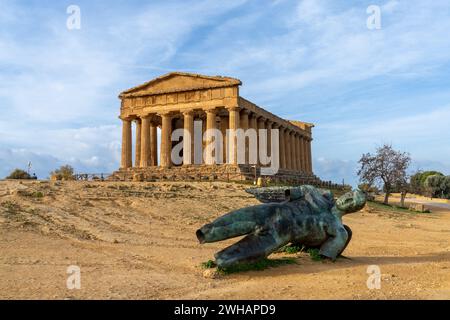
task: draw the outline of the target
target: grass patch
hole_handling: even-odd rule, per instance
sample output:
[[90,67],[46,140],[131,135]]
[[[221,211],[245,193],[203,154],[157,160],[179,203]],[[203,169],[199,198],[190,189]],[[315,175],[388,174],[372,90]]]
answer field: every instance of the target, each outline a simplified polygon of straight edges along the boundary
[[290,245],[288,245],[284,247],[279,251],[289,254],[295,254],[303,250],[302,249],[302,248],[298,246]]
[[[261,271],[270,268],[291,264],[295,264],[297,263],[294,258],[290,258],[272,259],[265,258],[258,261],[250,263],[243,263],[228,267],[225,268],[217,267],[218,273],[225,275],[242,272],[253,271]],[[203,269],[215,268],[216,266],[215,261],[210,260],[201,264]]]
[[306,252],[310,257],[313,261],[322,261],[325,259],[319,254],[320,250],[316,248],[307,248],[303,246],[301,246],[287,245],[279,250],[278,252],[281,253],[291,254],[295,254],[299,252]]
[[217,267],[216,266],[216,263],[214,261],[210,260],[209,260],[206,262],[201,263],[201,267],[204,269],[208,269]]
[[2,203],[1,206],[6,209],[7,213],[11,213],[13,214],[17,213],[20,209],[20,206],[16,203],[12,201],[6,201]]
[[4,212],[0,212],[4,217],[15,220],[19,219],[21,215],[20,214],[21,207],[16,203],[12,201],[6,201],[1,203],[1,207],[5,208]]
[[310,258],[314,261],[323,261],[324,259],[319,253],[319,249],[308,249],[307,252],[310,256]]
[[367,202],[370,208],[381,210],[394,212],[401,213],[410,213],[413,212],[406,208],[393,205],[385,204],[380,202],[374,201],[369,201]]
[[229,274],[241,272],[252,271],[261,271],[270,268],[291,264],[296,264],[296,260],[293,258],[271,259],[266,258],[256,262],[250,263],[243,263],[232,266],[225,268],[218,268],[219,272],[225,274]]
[[35,191],[37,192],[33,192],[32,197],[37,198],[43,198],[44,196],[44,194],[40,191]]
[[424,212],[420,211],[411,210],[408,208],[395,205],[391,205],[389,204],[387,205],[381,202],[375,201],[367,201],[369,208],[373,209],[377,209],[382,211],[386,211],[396,213],[418,214],[428,213],[432,213],[433,212],[428,209],[427,208]]

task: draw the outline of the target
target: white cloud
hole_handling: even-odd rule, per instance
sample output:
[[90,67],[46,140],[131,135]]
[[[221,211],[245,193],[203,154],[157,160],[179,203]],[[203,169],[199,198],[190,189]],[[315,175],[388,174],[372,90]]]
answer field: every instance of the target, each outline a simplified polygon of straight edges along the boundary
[[[36,171],[40,177],[45,177],[46,174],[58,166],[66,163],[72,165],[78,172],[101,173],[109,173],[118,169],[120,161],[120,150],[121,146],[120,139],[121,130],[120,126],[101,126],[97,127],[85,127],[77,129],[41,129],[32,136],[28,132],[21,135],[15,135],[9,139],[4,141],[4,148],[0,149],[0,160],[1,166],[0,176],[8,173],[17,166],[24,168],[29,160],[35,164]],[[18,145],[22,145],[21,150],[14,147]]]
[[[97,21],[89,5],[80,3],[83,21],[81,30],[69,31],[65,26],[66,13],[64,7],[44,6],[32,6],[33,10],[25,10],[23,4],[1,0],[0,39],[0,141],[4,171],[18,163],[34,160],[42,164],[39,173],[50,170],[56,164],[68,162],[81,170],[100,170],[109,172],[118,168],[120,153],[120,126],[111,124],[118,123],[119,103],[117,96],[120,91],[154,76],[150,73],[137,81],[136,66],[145,66],[150,62],[156,66],[173,57],[179,47],[189,40],[189,35],[193,29],[246,2],[242,0],[223,3],[206,1],[161,2],[141,5],[130,12],[126,20],[120,11],[110,11],[113,15]],[[48,159],[48,168],[44,165]]]
[[[421,112],[413,114],[406,113],[395,117],[379,117],[356,122],[354,118],[349,121],[343,121],[337,125],[331,124],[331,128],[327,129],[326,132],[340,132],[337,139],[333,140],[333,145],[337,148],[345,149],[352,153],[349,149],[354,149],[357,145],[359,150],[364,145],[366,149],[370,149],[377,145],[381,145],[385,143],[390,143],[396,146],[403,151],[411,152],[413,159],[432,159],[434,154],[435,159],[443,159],[450,158],[450,148],[446,148],[446,141],[450,141],[449,118],[450,120],[450,106],[436,108],[429,108]],[[426,148],[427,154],[423,153]]]
[[[299,3],[294,12],[284,12],[277,14],[259,13],[259,21],[253,23],[253,28],[247,25],[247,17],[242,17],[239,25],[229,26],[229,35],[233,35],[240,30],[249,37],[237,35],[238,41],[229,36],[225,41],[221,38],[216,42],[228,42],[226,47],[217,46],[215,42],[206,48],[209,53],[204,64],[206,69],[220,60],[219,68],[229,73],[243,74],[248,81],[243,91],[252,96],[270,96],[275,97],[308,87],[318,87],[322,85],[362,81],[381,76],[396,77],[407,75],[415,77],[426,76],[433,69],[449,61],[450,39],[447,34],[450,29],[450,21],[447,15],[438,13],[450,9],[450,4],[442,2],[425,3],[421,1],[401,2],[389,1],[382,7],[383,25],[381,30],[368,30],[366,26],[366,8],[363,4],[350,8],[338,8],[334,2],[306,0]],[[269,20],[273,26],[278,26],[283,30],[270,34],[257,42],[251,34],[258,34],[261,24]],[[250,19],[255,18],[252,12]],[[222,28],[221,35],[226,32]]]
[[119,40],[125,52],[127,52],[133,63],[141,64],[140,60],[150,60],[154,68],[174,57],[180,47],[190,40],[190,34],[194,29],[207,24],[228,11],[240,6],[246,2],[246,0],[237,0],[221,2],[203,0],[200,1],[160,2],[152,3],[143,7],[134,17],[124,20],[120,24],[115,24],[109,27],[109,33],[115,40]]
[[[276,113],[316,122],[314,147],[323,159],[318,161],[318,169],[325,177],[348,175],[352,164],[326,159],[339,157],[353,159],[376,143],[393,142],[401,148],[410,149],[415,157],[425,160],[433,157],[448,158],[450,150],[438,146],[450,136],[446,121],[449,117],[448,107],[432,108],[425,102],[423,112],[408,109],[415,99],[406,96],[397,108],[405,110],[403,114],[389,112],[395,101],[383,101],[379,107],[387,113],[386,118],[369,112],[361,117],[363,107],[348,102],[359,94],[350,90],[358,84],[361,103],[369,99],[367,82],[379,78],[398,82],[411,79],[428,79],[450,62],[449,14],[450,4],[446,1],[382,1],[382,29],[374,32],[366,28],[366,6],[361,4],[336,3],[328,0],[292,2],[275,0],[269,7],[258,2],[234,1],[180,1],[141,3],[134,7],[127,4],[111,4],[104,13],[91,11],[103,5],[82,3],[82,30],[70,33],[65,27],[65,8],[51,5],[37,6],[27,11],[20,2],[0,0],[0,143],[4,167],[29,158],[56,163],[70,162],[82,168],[107,171],[118,166],[120,145],[119,106],[117,94],[122,90],[174,69],[229,75],[241,78],[244,82],[241,93],[257,103],[270,108]],[[329,86],[347,89],[343,102],[327,101],[325,110],[316,104],[318,95],[326,97]],[[305,96],[306,90],[314,90],[314,100]],[[435,98],[431,92],[425,100]],[[336,153],[330,156],[330,148]]]

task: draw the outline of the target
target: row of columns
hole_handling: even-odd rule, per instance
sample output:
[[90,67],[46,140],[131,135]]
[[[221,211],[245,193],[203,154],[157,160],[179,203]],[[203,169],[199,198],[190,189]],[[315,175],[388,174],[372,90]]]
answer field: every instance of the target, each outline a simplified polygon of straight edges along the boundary
[[305,172],[312,173],[311,150],[311,139],[307,138],[296,132],[285,128],[279,128],[280,142],[280,167],[282,168]]
[[[136,119],[136,135],[135,158],[135,166],[140,167],[157,166],[157,125],[149,116]],[[128,119],[122,119],[123,124],[122,127],[122,143],[121,166],[123,168],[128,168],[132,167],[132,120]]]
[[[279,129],[279,142],[280,168],[285,169],[312,173],[311,152],[311,139],[279,124],[246,110],[237,107],[228,109],[229,114],[228,122],[223,121],[220,128],[224,133],[227,128],[231,130],[244,129],[267,129],[267,146],[270,154],[271,146],[271,129]],[[136,119],[136,133],[135,166],[144,167],[157,166],[157,125],[151,115]],[[160,165],[168,168],[171,164],[171,148],[172,144],[171,137],[173,116],[168,113],[161,114],[161,138]],[[183,111],[184,128],[186,133],[190,135],[191,139],[183,139],[183,164],[193,164],[194,136],[194,111]],[[122,142],[122,157],[121,168],[132,168],[132,130],[131,119],[122,119],[123,123]],[[216,129],[217,109],[207,109],[206,114],[206,129]],[[233,151],[229,163],[237,164],[237,139],[235,136],[230,142],[229,148]],[[212,154],[208,153],[204,164],[213,164],[214,160]],[[213,141],[213,137],[208,135],[206,139],[206,146]],[[246,142],[246,161],[248,164],[248,156],[249,146]],[[227,142],[224,138],[223,150],[227,150]],[[261,139],[258,135],[258,147]]]

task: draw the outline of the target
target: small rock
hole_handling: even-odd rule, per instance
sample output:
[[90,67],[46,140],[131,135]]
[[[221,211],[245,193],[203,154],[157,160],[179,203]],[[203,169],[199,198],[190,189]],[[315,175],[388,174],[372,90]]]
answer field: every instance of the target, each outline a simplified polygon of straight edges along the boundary
[[203,272],[203,277],[209,279],[216,279],[219,275],[216,269],[208,269]]
[[50,228],[48,226],[44,226],[41,228],[41,232],[45,234],[49,234],[50,232]]

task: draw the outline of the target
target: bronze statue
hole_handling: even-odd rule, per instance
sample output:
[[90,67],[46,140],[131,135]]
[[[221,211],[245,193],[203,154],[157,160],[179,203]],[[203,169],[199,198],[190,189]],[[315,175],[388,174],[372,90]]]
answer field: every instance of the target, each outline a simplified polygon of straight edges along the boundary
[[351,239],[352,235],[351,229],[342,223],[342,216],[362,209],[366,202],[366,196],[361,190],[346,193],[335,201],[332,192],[310,186],[301,186],[297,187],[279,187],[246,189],[264,204],[247,207],[230,212],[197,230],[196,234],[200,243],[209,243],[245,235],[243,239],[215,254],[216,264],[220,267],[228,267],[235,264],[246,262],[253,262],[266,257],[278,249],[290,243],[294,245],[310,248],[318,248],[320,256],[334,260],[344,251]]

